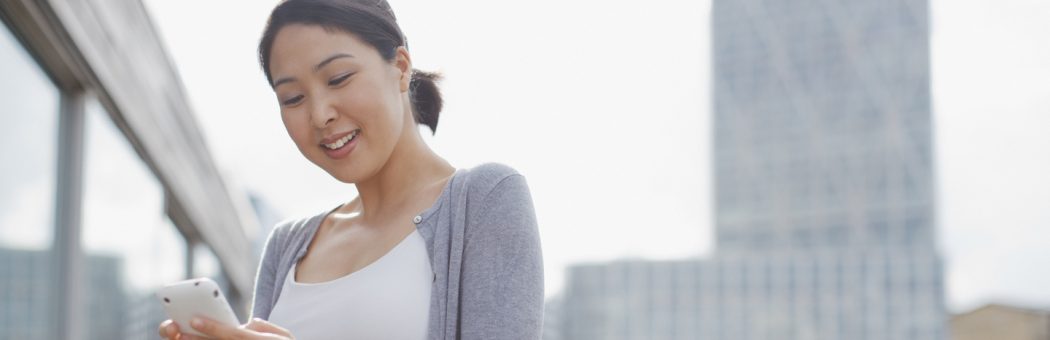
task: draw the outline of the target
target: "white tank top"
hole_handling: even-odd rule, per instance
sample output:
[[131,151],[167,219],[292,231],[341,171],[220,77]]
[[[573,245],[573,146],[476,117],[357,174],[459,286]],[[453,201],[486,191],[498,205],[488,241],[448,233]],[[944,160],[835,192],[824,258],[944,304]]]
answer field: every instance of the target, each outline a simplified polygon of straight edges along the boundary
[[429,317],[430,293],[433,276],[423,237],[415,230],[381,258],[361,269],[348,275],[322,283],[295,283],[296,265],[292,267],[284,281],[282,292],[269,317],[269,321],[289,330],[296,339],[305,340],[334,339],[393,339],[417,340],[425,339]]

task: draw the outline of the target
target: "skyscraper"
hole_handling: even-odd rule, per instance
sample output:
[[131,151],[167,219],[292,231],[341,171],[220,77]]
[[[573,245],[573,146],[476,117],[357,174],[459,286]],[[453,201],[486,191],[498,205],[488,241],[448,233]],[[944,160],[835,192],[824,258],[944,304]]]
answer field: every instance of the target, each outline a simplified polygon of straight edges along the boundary
[[812,0],[786,2],[751,0],[735,1],[713,1],[712,25],[714,169],[717,245],[720,251],[757,251],[783,249],[914,247],[933,248],[934,210],[931,150],[930,93],[927,1],[923,0],[864,1]]
[[714,0],[712,11],[713,114],[716,252],[711,259],[672,261],[629,261],[573,266],[569,271],[557,336],[568,339],[940,339],[946,338],[941,264],[935,248],[935,200],[933,188],[930,104],[928,7],[925,0],[802,0],[798,1]]
[[715,0],[712,12],[713,111],[716,242],[719,255],[756,259],[767,257],[790,270],[785,274],[771,279],[795,286],[797,273],[814,274],[813,294],[795,293],[791,305],[815,303],[810,318],[818,331],[815,338],[941,338],[944,332],[942,268],[935,248],[935,208],[932,165],[928,5],[926,0],[863,1],[857,0],[813,0],[786,2],[752,0],[730,1]]

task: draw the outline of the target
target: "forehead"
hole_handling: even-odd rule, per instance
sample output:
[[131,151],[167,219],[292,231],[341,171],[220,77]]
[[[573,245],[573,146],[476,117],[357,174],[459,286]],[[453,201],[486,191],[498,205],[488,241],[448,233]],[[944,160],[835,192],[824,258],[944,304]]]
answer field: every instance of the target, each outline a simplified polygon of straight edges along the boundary
[[354,59],[366,59],[373,56],[379,57],[375,49],[353,34],[345,31],[330,29],[315,25],[291,24],[280,29],[276,35],[270,54],[270,68],[273,73],[286,72],[298,72],[302,69],[310,69],[319,62],[336,53],[348,53],[354,56]]

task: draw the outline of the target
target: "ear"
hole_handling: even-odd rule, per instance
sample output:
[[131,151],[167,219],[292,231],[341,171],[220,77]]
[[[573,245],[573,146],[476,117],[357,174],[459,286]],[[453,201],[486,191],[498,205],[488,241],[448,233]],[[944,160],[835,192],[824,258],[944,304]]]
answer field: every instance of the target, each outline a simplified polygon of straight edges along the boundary
[[403,46],[398,46],[396,52],[394,64],[400,75],[399,81],[400,85],[400,91],[403,93],[408,91],[412,75],[412,66],[410,54],[409,54],[407,49]]

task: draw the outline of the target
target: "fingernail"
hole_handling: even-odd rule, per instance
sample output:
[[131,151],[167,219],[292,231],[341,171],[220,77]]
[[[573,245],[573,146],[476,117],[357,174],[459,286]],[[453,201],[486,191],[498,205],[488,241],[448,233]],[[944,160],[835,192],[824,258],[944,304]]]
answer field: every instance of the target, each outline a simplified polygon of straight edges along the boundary
[[191,326],[195,327],[193,328],[198,328],[202,326],[203,326],[203,320],[202,320],[198,318],[193,318],[191,321]]

